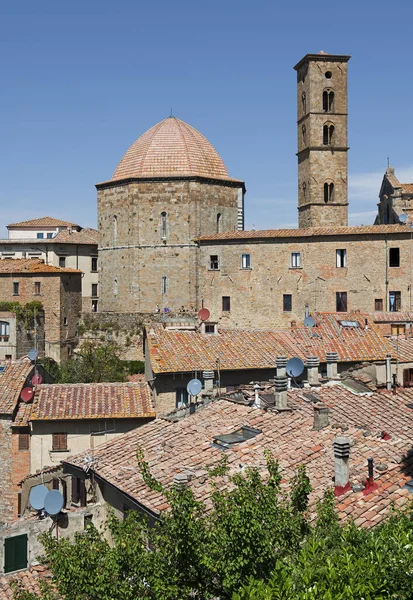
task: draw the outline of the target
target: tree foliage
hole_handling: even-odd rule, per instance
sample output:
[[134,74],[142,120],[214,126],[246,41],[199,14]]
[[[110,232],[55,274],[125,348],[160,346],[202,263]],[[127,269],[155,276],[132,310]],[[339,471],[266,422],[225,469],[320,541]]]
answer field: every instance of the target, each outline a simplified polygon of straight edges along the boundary
[[57,383],[89,383],[112,382],[120,382],[125,381],[128,373],[127,368],[119,357],[119,348],[115,343],[97,344],[87,341],[82,344],[77,354],[72,359],[61,363],[57,377]]
[[[326,599],[343,600],[392,598],[405,599],[412,597],[412,555],[413,525],[411,513],[395,514],[384,524],[371,531],[360,530],[352,524],[340,527],[334,508],[334,496],[330,491],[318,505],[316,518],[311,522],[307,516],[308,498],[311,488],[304,467],[299,467],[288,495],[282,491],[279,466],[269,452],[266,456],[266,477],[257,468],[246,468],[230,476],[225,453],[218,467],[209,470],[211,493],[207,504],[196,499],[190,487],[180,489],[166,488],[153,477],[142,451],[138,450],[137,455],[140,471],[147,485],[158,493],[162,493],[170,507],[156,524],[149,524],[139,513],[131,511],[123,522],[110,515],[105,533],[99,532],[91,525],[71,542],[65,539],[58,541],[48,533],[42,539],[45,550],[43,561],[54,573],[53,586],[64,600],[134,600],[138,598],[156,600],[219,600]],[[16,591],[15,600],[33,600],[33,596]],[[52,600],[53,588],[42,595],[45,600]]]

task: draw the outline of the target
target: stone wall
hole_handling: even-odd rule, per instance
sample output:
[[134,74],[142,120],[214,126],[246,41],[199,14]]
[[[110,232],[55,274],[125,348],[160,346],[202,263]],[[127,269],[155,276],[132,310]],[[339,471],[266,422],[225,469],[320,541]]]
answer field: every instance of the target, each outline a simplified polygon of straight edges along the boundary
[[14,497],[12,479],[11,475],[12,471],[12,440],[11,419],[0,415],[0,501],[0,524],[6,522],[12,518],[13,514],[13,501]]

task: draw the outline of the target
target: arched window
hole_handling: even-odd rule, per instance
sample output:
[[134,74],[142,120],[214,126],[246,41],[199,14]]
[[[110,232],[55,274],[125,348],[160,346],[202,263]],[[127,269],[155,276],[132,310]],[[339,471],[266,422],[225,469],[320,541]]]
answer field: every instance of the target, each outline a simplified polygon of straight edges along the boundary
[[302,108],[303,114],[306,114],[306,93],[304,92],[303,91],[301,96],[302,104]]
[[117,217],[115,214],[113,217],[113,246],[116,246],[117,242]]
[[326,112],[333,112],[334,110],[334,92],[330,90],[325,90],[323,93],[323,111]]
[[304,198],[306,198],[306,190],[307,186],[306,182],[303,182],[302,184],[303,194]]
[[306,132],[306,127],[303,123],[302,128],[302,142],[305,147],[307,145]]
[[334,201],[334,183],[330,182],[326,182],[325,184],[324,182],[324,202],[326,203]]
[[323,127],[323,145],[333,145],[334,139],[334,132],[335,130],[334,125],[330,124],[325,124]]
[[162,295],[165,295],[167,292],[167,278],[166,276],[162,276],[161,285],[161,291]]
[[161,237],[162,239],[166,239],[167,235],[167,214],[166,212],[162,212],[161,215]]
[[118,280],[116,277],[113,282],[113,295],[116,297],[118,294]]
[[216,232],[219,233],[221,232],[222,228],[222,214],[220,213],[217,214],[216,225]]

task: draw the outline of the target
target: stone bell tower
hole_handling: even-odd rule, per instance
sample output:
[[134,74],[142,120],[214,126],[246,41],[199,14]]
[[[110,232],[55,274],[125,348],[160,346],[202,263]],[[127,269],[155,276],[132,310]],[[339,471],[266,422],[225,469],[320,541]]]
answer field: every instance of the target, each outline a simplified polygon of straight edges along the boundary
[[321,52],[317,54],[307,54],[294,68],[297,72],[298,184],[298,197],[299,227],[347,226],[348,222],[348,169],[347,162],[348,140],[347,63],[351,56],[332,55]]

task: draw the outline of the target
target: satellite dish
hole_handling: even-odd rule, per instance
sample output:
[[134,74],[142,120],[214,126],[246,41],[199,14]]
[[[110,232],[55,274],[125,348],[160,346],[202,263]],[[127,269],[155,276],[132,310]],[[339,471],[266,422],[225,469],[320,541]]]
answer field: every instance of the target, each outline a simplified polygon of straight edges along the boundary
[[40,510],[44,508],[45,504],[45,500],[46,496],[49,492],[48,488],[44,485],[37,485],[32,488],[30,492],[29,498],[29,502],[32,507],[36,510]]
[[198,314],[198,318],[202,321],[206,321],[210,316],[210,312],[207,308],[203,308],[199,310]]
[[47,494],[44,500],[44,508],[46,512],[50,515],[55,515],[59,513],[62,509],[64,504],[64,498],[62,493],[58,490],[50,490]]
[[316,324],[316,323],[313,317],[309,316],[307,316],[304,321],[304,326],[307,327],[311,328],[315,326]]
[[403,213],[399,215],[399,222],[403,224],[405,224],[407,220],[407,215]]
[[202,388],[202,383],[200,380],[196,379],[191,379],[187,385],[187,390],[188,394],[192,396],[196,396],[201,392]]
[[34,391],[33,388],[29,387],[26,387],[22,389],[20,396],[23,401],[27,403],[28,402],[32,399],[34,395]]
[[32,362],[36,360],[38,357],[39,353],[38,353],[37,349],[33,348],[31,349],[30,349],[28,353],[28,357]]
[[41,384],[43,380],[41,375],[37,373],[32,377],[31,382],[34,385],[39,385]]
[[299,377],[297,376],[301,375],[304,370],[304,364],[302,360],[296,357],[295,357],[287,361],[286,368],[287,375],[294,377]]

